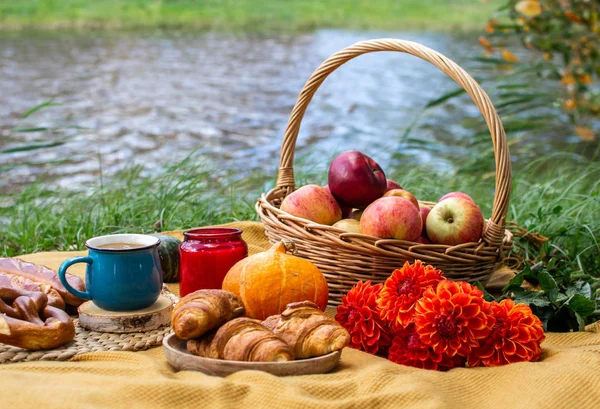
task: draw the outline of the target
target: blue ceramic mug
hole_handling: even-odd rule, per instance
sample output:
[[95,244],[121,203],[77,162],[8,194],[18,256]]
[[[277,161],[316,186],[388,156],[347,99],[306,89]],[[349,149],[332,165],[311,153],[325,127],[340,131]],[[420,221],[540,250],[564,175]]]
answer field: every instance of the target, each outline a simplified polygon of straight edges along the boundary
[[[62,263],[59,269],[59,276],[60,280],[67,290],[78,297],[92,301],[101,308],[112,311],[123,311],[140,309],[151,306],[159,297],[162,287],[163,276],[157,249],[160,243],[159,239],[150,235],[134,234],[118,234],[97,237],[87,240],[85,245],[88,249],[88,256],[71,258]],[[79,291],[71,286],[67,281],[65,275],[68,268],[75,263],[87,263],[86,276],[86,292]]]

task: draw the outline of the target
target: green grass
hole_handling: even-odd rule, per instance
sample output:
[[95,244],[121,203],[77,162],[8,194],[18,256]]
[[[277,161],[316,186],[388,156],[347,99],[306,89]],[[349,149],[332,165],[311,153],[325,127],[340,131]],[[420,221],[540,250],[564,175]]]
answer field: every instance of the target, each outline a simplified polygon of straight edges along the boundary
[[479,0],[285,0],[94,0],[0,0],[0,29],[8,30],[29,29],[82,29],[86,28],[129,29],[152,28],[182,28],[225,31],[302,31],[320,28],[379,29],[400,31],[425,29],[446,31],[459,29],[464,30],[481,29],[484,23],[496,6]]
[[[138,168],[127,169],[108,184],[99,183],[86,190],[73,192],[56,189],[40,183],[33,185],[12,197],[0,197],[0,202],[13,202],[0,208],[0,254],[7,256],[46,250],[82,249],[86,239],[97,235],[121,232],[151,232],[157,229],[166,230],[181,229],[240,220],[257,219],[254,209],[254,203],[261,193],[272,187],[274,175],[260,175],[233,182],[229,175],[216,176],[212,168],[191,158],[181,163],[174,165],[151,177],[142,177]],[[551,240],[540,249],[523,239],[517,239],[518,256],[529,259],[556,254],[568,261],[574,271],[600,277],[600,179],[600,164],[569,161],[558,156],[539,160],[514,171],[514,187],[508,219],[516,222],[528,230],[548,236]],[[439,174],[423,166],[391,170],[388,174],[421,199],[434,201],[444,193],[456,190],[468,192],[481,207],[487,217],[491,212],[494,184],[493,178],[483,179],[477,174]],[[326,175],[322,164],[311,164],[310,160],[298,169],[298,183],[324,183]],[[547,167],[549,160],[562,166]]]

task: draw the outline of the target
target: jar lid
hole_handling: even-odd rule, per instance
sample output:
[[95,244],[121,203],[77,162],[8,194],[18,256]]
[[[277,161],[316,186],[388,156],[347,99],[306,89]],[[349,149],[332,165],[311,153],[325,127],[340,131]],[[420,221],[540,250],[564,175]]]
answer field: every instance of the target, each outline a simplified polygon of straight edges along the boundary
[[236,228],[206,227],[208,228],[199,228],[188,230],[183,233],[185,239],[220,239],[233,238],[237,237],[242,234],[242,229]]

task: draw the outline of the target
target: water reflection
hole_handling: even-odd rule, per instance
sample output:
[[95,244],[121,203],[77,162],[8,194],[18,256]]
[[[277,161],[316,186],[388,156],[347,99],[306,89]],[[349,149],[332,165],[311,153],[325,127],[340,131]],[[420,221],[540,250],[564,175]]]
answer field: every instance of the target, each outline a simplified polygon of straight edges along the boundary
[[[248,37],[214,34],[146,34],[135,33],[8,35],[0,37],[0,75],[3,79],[0,109],[0,150],[37,140],[67,136],[65,145],[41,150],[0,155],[3,176],[0,185],[0,193],[12,190],[43,175],[63,186],[74,187],[97,180],[100,170],[107,176],[131,164],[139,164],[151,171],[171,162],[180,160],[194,150],[220,168],[240,170],[240,176],[255,169],[276,169],[283,131],[299,90],[314,69],[330,54],[356,41],[371,38],[392,36],[420,42],[442,52],[460,64],[479,51],[475,38],[460,38],[445,34],[365,33],[325,30],[298,36]],[[409,150],[400,137],[426,102],[457,86],[436,68],[414,57],[395,53],[380,53],[363,56],[350,62],[329,77],[316,95],[307,112],[298,142],[298,154],[309,152],[326,162],[337,151],[353,148],[368,152],[385,167],[405,158],[393,152],[403,152],[415,161],[435,161],[437,166],[450,166],[432,155],[435,150]],[[441,157],[464,154],[460,141],[469,132],[460,125],[463,118],[478,115],[475,105],[450,102],[422,120],[413,136],[440,147]],[[63,129],[54,133],[10,133],[11,129],[26,123],[42,126],[61,124],[75,125],[86,129]],[[25,122],[19,116],[35,104],[54,97],[59,105],[40,111]]]

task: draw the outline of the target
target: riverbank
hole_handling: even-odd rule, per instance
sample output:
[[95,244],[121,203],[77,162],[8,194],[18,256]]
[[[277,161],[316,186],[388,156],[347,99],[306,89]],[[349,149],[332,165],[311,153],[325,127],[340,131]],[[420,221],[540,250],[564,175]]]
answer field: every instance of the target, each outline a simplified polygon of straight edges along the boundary
[[166,1],[162,0],[83,1],[79,0],[21,0],[17,2],[10,0],[0,0],[0,30],[13,30],[36,29],[46,30],[65,29],[130,29],[167,28],[226,31],[271,32],[276,31],[291,32],[306,31],[321,28],[370,29],[401,31],[413,30],[462,31],[481,30],[486,19],[490,18],[496,6],[479,0],[428,1],[414,0],[372,0],[368,1],[346,0],[322,0],[318,1],[288,0],[284,2],[277,0],[244,0],[230,1],[208,0],[201,1],[193,0]]

